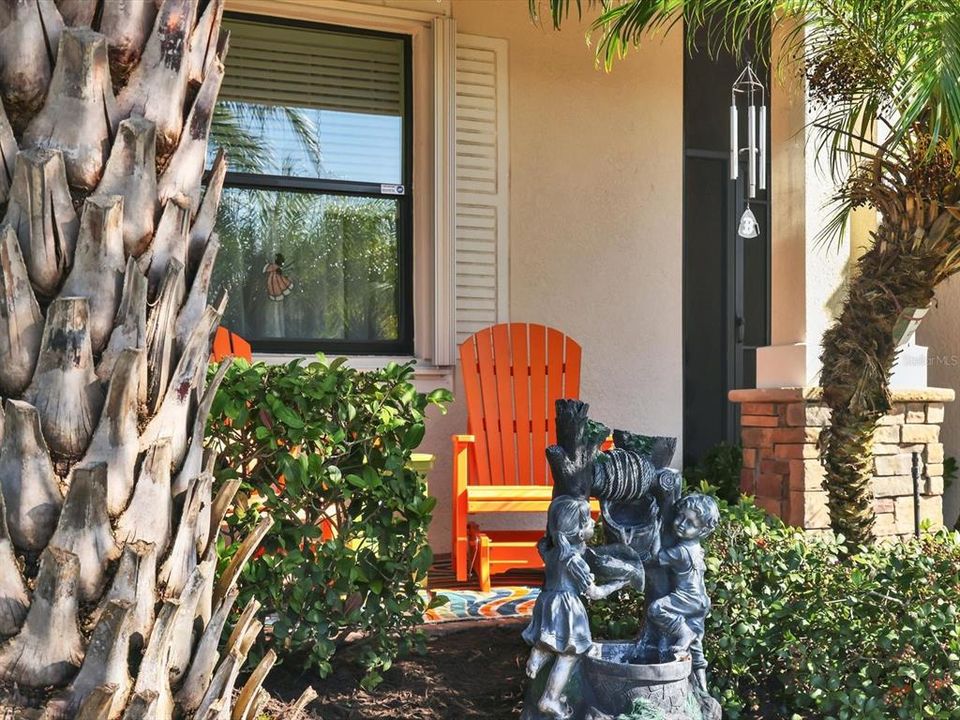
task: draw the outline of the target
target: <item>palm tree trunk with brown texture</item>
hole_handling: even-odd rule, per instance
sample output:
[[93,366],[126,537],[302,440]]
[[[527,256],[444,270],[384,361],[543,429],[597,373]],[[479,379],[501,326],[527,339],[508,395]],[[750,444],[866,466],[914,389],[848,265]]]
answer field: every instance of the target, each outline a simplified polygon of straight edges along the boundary
[[232,688],[260,625],[251,604],[220,657],[220,635],[237,595],[235,578],[270,524],[266,518],[218,582],[215,577],[217,534],[238,485],[227,484],[213,497],[211,459],[202,446],[204,424],[226,364],[209,385],[205,384],[210,345],[227,299],[208,304],[209,277],[218,244],[213,229],[226,159],[221,155],[206,191],[201,184],[212,113],[221,82],[228,38],[220,29],[223,0],[0,0],[0,394],[4,399],[0,427],[0,714],[12,709],[14,718],[252,718],[263,700],[260,683],[273,658],[268,656],[235,703]]
[[896,355],[894,328],[900,313],[907,308],[925,308],[932,302],[936,285],[955,270],[952,249],[960,223],[937,202],[910,203],[910,211],[903,209],[901,196],[896,203],[888,204],[870,250],[861,257],[849,284],[847,296],[838,320],[823,336],[821,381],[825,402],[831,408],[831,423],[821,435],[822,459],[827,472],[825,481],[832,528],[844,536],[847,546],[853,551],[873,541],[874,515],[872,481],[874,471],[873,435],[878,422],[890,409],[889,377]]

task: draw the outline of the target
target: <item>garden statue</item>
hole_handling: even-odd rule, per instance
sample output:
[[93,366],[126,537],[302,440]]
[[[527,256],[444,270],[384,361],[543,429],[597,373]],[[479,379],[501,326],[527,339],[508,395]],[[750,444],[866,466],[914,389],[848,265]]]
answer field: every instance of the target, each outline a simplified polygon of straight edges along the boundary
[[[613,449],[599,450],[610,430],[587,417],[588,405],[574,400],[557,401],[557,444],[546,450],[556,489],[548,511],[547,532],[538,547],[545,564],[545,584],[523,636],[532,649],[526,670],[532,681],[524,703],[523,720],[720,720],[720,705],[708,694],[703,646],[704,622],[711,605],[704,585],[705,561],[700,542],[715,529],[720,516],[713,498],[696,493],[681,497],[682,481],[679,472],[666,467],[675,450],[675,439],[640,436],[615,430]],[[593,642],[584,600],[600,599],[628,585],[645,593],[646,618],[640,639]],[[595,525],[589,510],[589,497],[599,498],[607,545],[589,546]]]

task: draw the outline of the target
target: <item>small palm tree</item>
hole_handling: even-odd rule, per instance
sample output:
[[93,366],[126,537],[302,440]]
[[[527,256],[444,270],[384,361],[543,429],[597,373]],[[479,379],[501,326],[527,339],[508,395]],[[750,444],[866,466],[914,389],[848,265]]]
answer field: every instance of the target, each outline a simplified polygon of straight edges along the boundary
[[798,62],[805,72],[814,113],[813,121],[824,139],[821,147],[839,188],[835,197],[835,212],[823,230],[824,239],[841,235],[851,211],[862,206],[877,211],[880,221],[869,246],[854,268],[839,317],[823,338],[821,385],[833,420],[821,439],[831,523],[853,550],[872,540],[874,519],[871,490],[873,433],[879,419],[890,409],[889,376],[897,353],[895,329],[906,311],[930,305],[937,285],[960,269],[960,6],[953,0],[529,0],[534,18],[546,6],[556,29],[572,14],[591,8],[599,13],[592,25],[598,59],[608,68],[645,37],[683,22],[691,45],[696,37],[706,37],[707,51],[724,49],[740,55],[747,43],[759,39],[768,46],[776,28],[783,30],[780,57]]

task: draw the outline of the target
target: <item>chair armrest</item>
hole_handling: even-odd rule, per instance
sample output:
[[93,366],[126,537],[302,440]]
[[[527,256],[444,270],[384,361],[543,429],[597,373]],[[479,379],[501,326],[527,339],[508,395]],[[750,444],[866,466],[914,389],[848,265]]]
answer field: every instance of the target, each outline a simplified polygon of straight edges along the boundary
[[475,447],[475,436],[468,434],[456,434],[452,435],[453,453],[453,489],[455,498],[459,493],[465,493],[468,482],[469,454]]

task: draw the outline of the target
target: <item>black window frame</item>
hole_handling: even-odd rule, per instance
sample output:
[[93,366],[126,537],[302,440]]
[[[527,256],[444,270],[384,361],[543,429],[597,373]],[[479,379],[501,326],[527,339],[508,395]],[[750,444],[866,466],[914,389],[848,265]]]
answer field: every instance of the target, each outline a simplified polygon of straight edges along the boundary
[[[390,355],[412,356],[414,352],[413,283],[413,104],[412,39],[410,35],[299,20],[253,13],[225,12],[224,17],[228,19],[306,29],[400,40],[403,45],[403,109],[402,118],[401,193],[384,192],[385,184],[353,181],[296,177],[227,171],[223,188],[254,189],[269,191],[295,192],[393,200],[397,202],[397,253],[398,267],[396,292],[398,329],[397,339],[364,341],[331,339],[248,339],[253,353],[295,354],[318,353],[345,355]],[[225,62],[229,68],[229,52]]]

